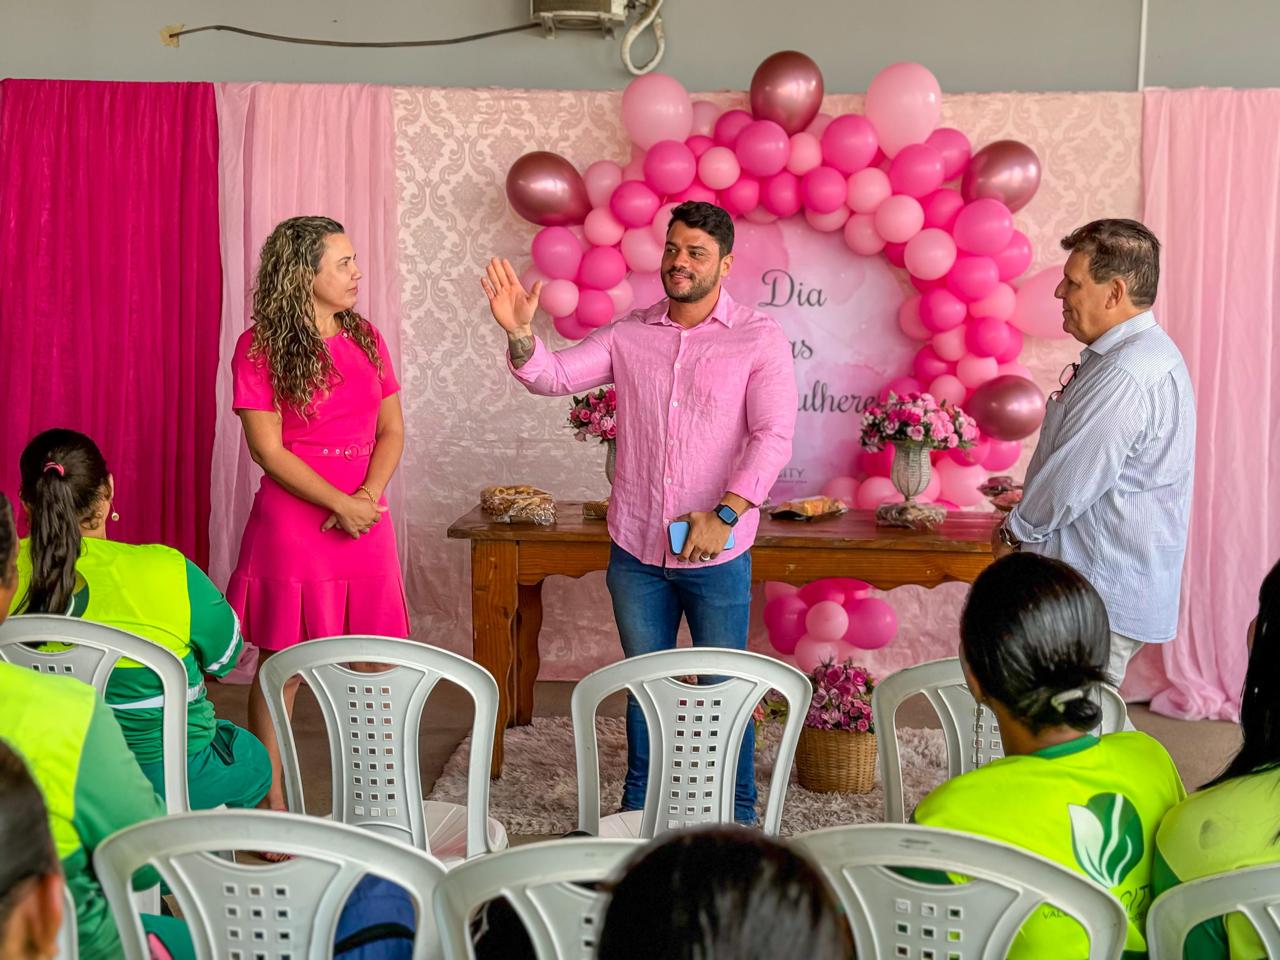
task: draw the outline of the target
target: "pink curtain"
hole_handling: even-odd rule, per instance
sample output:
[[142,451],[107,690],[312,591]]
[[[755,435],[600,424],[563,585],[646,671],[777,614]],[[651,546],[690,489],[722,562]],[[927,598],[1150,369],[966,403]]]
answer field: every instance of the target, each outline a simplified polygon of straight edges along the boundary
[[35,432],[57,425],[81,430],[96,439],[114,473],[119,523],[111,525],[111,536],[133,542],[165,542],[204,566],[208,559],[209,483],[221,288],[218,230],[217,130],[213,88],[205,84],[6,80],[0,83],[0,316],[0,487],[16,498],[20,450]]
[[1165,245],[1157,314],[1184,354],[1197,395],[1198,429],[1195,488],[1177,640],[1147,654],[1153,709],[1176,717],[1237,719],[1245,665],[1247,624],[1256,612],[1260,581],[1280,552],[1280,338],[1276,336],[1280,315],[1280,90],[1148,90],[1144,99],[1143,154],[1145,220]]

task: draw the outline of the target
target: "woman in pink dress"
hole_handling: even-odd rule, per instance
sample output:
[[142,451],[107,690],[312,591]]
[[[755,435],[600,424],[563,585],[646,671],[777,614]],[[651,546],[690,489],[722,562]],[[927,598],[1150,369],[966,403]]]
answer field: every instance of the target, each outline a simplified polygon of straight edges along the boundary
[[[239,338],[233,358],[234,407],[242,421],[250,453],[265,473],[244,532],[238,562],[228,587],[228,599],[238,613],[247,639],[259,648],[261,664],[271,653],[309,639],[347,633],[408,637],[409,627],[395,539],[383,493],[399,462],[403,447],[403,423],[397,382],[384,341],[376,329],[355,310],[360,273],[352,245],[339,223],[324,217],[296,217],[278,224],[264,245],[255,284],[252,327]],[[249,727],[272,753],[273,779],[267,803],[278,810],[285,807],[277,745],[266,703],[256,676],[249,699]],[[285,690],[290,713],[298,678]]]

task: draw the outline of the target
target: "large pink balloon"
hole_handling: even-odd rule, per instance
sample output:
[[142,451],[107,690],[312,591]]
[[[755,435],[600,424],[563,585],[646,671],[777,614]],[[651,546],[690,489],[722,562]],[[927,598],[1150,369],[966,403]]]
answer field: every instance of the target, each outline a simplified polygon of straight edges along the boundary
[[875,597],[865,597],[848,606],[849,629],[845,639],[847,643],[862,649],[878,649],[889,643],[895,637],[898,627],[896,612],[888,602]]
[[519,216],[531,222],[544,226],[556,226],[582,223],[592,206],[582,177],[569,161],[555,153],[538,151],[523,155],[511,166],[506,179],[506,193],[512,207]]
[[[966,343],[967,325],[962,324],[951,329],[934,334],[930,341],[931,346],[940,358],[949,362],[957,362],[969,352]],[[963,390],[961,399],[954,401],[958,404],[963,401]],[[936,395],[936,391],[930,390]]]
[[895,502],[900,502],[904,499],[901,493],[896,490],[891,479],[886,476],[872,476],[863,481],[859,487],[858,492],[857,505],[859,509],[874,509],[884,503]]
[[1039,387],[1030,380],[1014,376],[998,376],[980,386],[969,400],[965,408],[983,433],[998,440],[1020,440],[1030,435],[1041,425],[1045,411],[1045,398]]
[[574,313],[578,305],[579,297],[579,289],[572,281],[565,279],[553,279],[546,283],[542,289],[539,305],[553,317],[564,317]]
[[1019,441],[1012,441],[992,440],[981,461],[983,467],[989,471],[999,471],[1008,469],[1014,465],[1021,454],[1022,446]]
[[713,137],[717,145],[733,148],[738,137],[745,128],[755,121],[752,115],[745,110],[728,110],[717,119],[713,133]]
[[783,51],[774,54],[764,60],[755,71],[750,86],[750,108],[756,118],[776,122],[790,135],[803,130],[819,111],[824,93],[822,72],[811,58],[797,51]]
[[956,365],[956,376],[965,387],[976,390],[996,376],[998,372],[998,365],[993,357],[981,357],[970,354],[961,358]]
[[643,163],[646,183],[659,195],[675,194],[688,188],[694,181],[697,171],[697,163],[692,151],[681,141],[665,140],[653,145],[646,154]]
[[771,176],[781,171],[786,167],[790,152],[790,139],[786,131],[778,124],[770,120],[757,120],[742,130],[735,143],[734,149],[742,169],[747,173],[756,177]]
[[733,150],[726,146],[717,146],[710,149],[698,159],[698,174],[700,181],[708,187],[717,190],[726,189],[738,180],[741,173],[741,167]]
[[759,205],[760,199],[760,181],[749,175],[743,175],[720,195],[720,205],[734,217],[742,216]]
[[820,641],[837,642],[843,637],[849,627],[849,618],[843,606],[834,600],[823,600],[810,607],[806,615],[805,624],[806,631],[809,636]]
[[989,295],[995,288],[999,281],[997,267],[990,257],[962,255],[958,257],[947,277],[947,289],[966,303],[977,301]]
[[783,171],[763,181],[761,189],[761,202],[766,210],[779,217],[789,217],[801,210],[802,202],[799,177],[788,171]]
[[650,73],[633,79],[623,92],[621,114],[624,126],[632,142],[645,150],[664,140],[684,141],[692,132],[693,110],[688,93],[680,82],[664,73]]
[[952,329],[963,323],[966,311],[965,303],[947,290],[939,289],[924,293],[920,299],[919,314],[923,326],[932,333],[936,333]]
[[966,344],[970,352],[979,357],[994,359],[1005,351],[1012,335],[1012,328],[1002,320],[992,317],[974,318],[966,326]]
[[789,142],[789,153],[786,163],[786,169],[797,176],[801,176],[822,163],[821,141],[813,134],[806,131],[802,131],[791,136]]
[[993,256],[1002,252],[1012,238],[1014,228],[1011,212],[1002,202],[989,198],[981,198],[968,203],[958,214],[953,229],[956,244],[962,250],[971,254]]
[[948,458],[937,463],[934,468],[940,476],[942,497],[962,507],[976,504],[982,501],[984,495],[977,489],[987,478],[987,472],[981,465],[963,466]]
[[1016,306],[1016,291],[1006,283],[999,283],[990,294],[978,301],[973,302],[969,307],[970,312],[975,318],[992,317],[1006,321],[1012,316]]
[[709,136],[703,135],[694,135],[686,140],[685,144],[693,154],[695,158],[698,158],[710,148],[715,145],[715,141]]
[[943,230],[932,228],[922,230],[908,241],[904,255],[907,268],[912,275],[928,281],[944,277],[954,264],[956,257],[956,245],[951,236]]
[[562,317],[555,317],[552,322],[555,329],[563,338],[571,340],[578,340],[588,335],[592,328],[582,324],[574,314]]
[[673,202],[668,202],[660,207],[654,217],[650,228],[655,238],[665,245],[666,238],[670,223],[672,212],[678,204]]
[[983,463],[989,452],[993,441],[984,437],[981,437],[968,448],[953,448],[947,452],[953,461],[962,466],[971,466]]
[[627,267],[622,254],[613,246],[594,247],[583,255],[578,272],[578,279],[581,286],[601,291],[609,290],[625,278]]
[[815,231],[826,233],[841,230],[850,217],[850,212],[847,207],[841,205],[834,210],[823,214],[811,209],[805,211],[805,219]]
[[841,501],[848,506],[853,506],[856,502],[857,491],[859,483],[856,478],[849,476],[834,477],[824,485],[821,491],[822,495]]
[[941,154],[931,146],[924,144],[909,144],[901,149],[894,157],[889,167],[889,176],[893,191],[917,198],[924,197],[940,187],[944,178],[944,162]]
[[634,300],[634,292],[629,282],[625,279],[609,290],[607,292],[613,302],[615,315],[625,312],[632,304]]
[[840,661],[844,658],[845,645],[840,642],[822,641],[806,635],[798,641],[794,649],[794,654],[797,667],[806,673],[811,673],[821,665]]
[[940,358],[930,345],[925,345],[917,353],[913,361],[912,371],[915,377],[922,382],[930,382],[937,377],[947,373],[952,373],[955,365]]
[[945,374],[936,378],[930,385],[929,392],[938,400],[945,400],[953,405],[959,406],[964,400],[967,391],[965,385],[954,375]]
[[1021,275],[1030,266],[1033,256],[1029,238],[1020,231],[1014,230],[1009,242],[1003,250],[992,257],[997,263],[1000,279],[1006,282]]
[[796,594],[792,593],[783,595],[770,600],[765,606],[763,614],[764,623],[769,634],[770,641],[779,652],[790,653],[794,651],[797,642],[804,634],[804,623],[809,605]]
[[919,202],[912,197],[896,193],[879,205],[874,214],[876,229],[887,242],[907,243],[922,229],[924,220],[923,211]]
[[[874,454],[863,451],[858,458],[859,466],[872,475],[882,475],[886,476],[890,474],[894,451],[890,448]],[[923,390],[922,384],[913,377],[901,376],[889,381],[879,392],[878,397],[882,403],[887,402],[890,393],[901,398],[913,393],[920,394]],[[885,462],[883,471],[871,468],[875,465],[865,458],[876,458],[884,456]]]
[[987,145],[973,155],[962,182],[961,192],[967,202],[982,198],[993,198],[1001,201],[1012,211],[1017,212],[1030,201],[1039,186],[1041,175],[1040,163],[1035,151],[1025,144],[1014,140],[1000,140]]
[[925,142],[941,154],[944,162],[944,179],[949,180],[959,175],[966,167],[971,157],[972,147],[969,138],[962,132],[953,128],[941,127],[930,133]]
[[713,133],[715,121],[722,111],[719,107],[709,101],[700,100],[692,102],[692,135],[709,137]]
[[1028,335],[1050,339],[1062,339],[1069,336],[1063,328],[1062,304],[1053,295],[1062,278],[1062,267],[1050,267],[1036,273],[1023,282],[1016,291],[1016,305],[1009,322]]
[[617,244],[621,239],[625,228],[613,215],[611,211],[607,205],[592,210],[587,216],[583,226],[586,239],[595,246],[611,246]]
[[782,596],[796,594],[799,590],[795,585],[779,581],[766,581],[764,584],[764,594],[767,602]]
[[595,328],[606,325],[612,320],[614,313],[613,301],[607,292],[595,289],[581,289],[576,311],[576,315],[580,323],[588,327]]
[[615,190],[610,202],[611,211],[619,222],[629,228],[646,227],[650,225],[661,201],[651,188],[641,181],[625,181]]
[[801,181],[801,196],[807,208],[817,213],[831,213],[843,205],[847,192],[846,177],[832,167],[822,166],[808,172]]
[[622,181],[622,168],[616,163],[606,160],[593,162],[583,173],[583,178],[591,205],[595,208],[607,207],[613,192]]
[[887,199],[892,195],[893,191],[888,175],[881,169],[874,167],[869,167],[853,173],[848,179],[846,203],[857,213],[871,214]]
[[646,273],[656,271],[660,268],[664,248],[664,244],[655,237],[650,229],[642,228],[628,229],[621,240],[620,250],[629,268],[638,273]]
[[925,216],[925,226],[951,231],[960,211],[964,206],[964,202],[958,191],[948,188],[941,188],[922,198],[921,203]]
[[1024,334],[1017,328],[1007,323],[1005,325],[1008,335],[1005,347],[993,356],[999,364],[1003,364],[1016,361],[1022,351],[1024,343]]
[[[545,228],[537,233],[532,241],[531,250],[534,265],[549,278],[554,279],[571,280],[576,277],[583,253],[581,246],[575,235],[563,226],[553,226]],[[559,314],[564,315],[572,312],[573,306]]]
[[875,157],[878,145],[875,129],[866,117],[856,114],[844,114],[832,120],[822,133],[821,142],[824,162],[847,176],[868,166]]
[[843,233],[846,244],[851,251],[861,256],[872,256],[877,254],[883,249],[885,242],[876,229],[873,216],[865,213],[855,213],[844,224]]
[[907,145],[924,142],[937,125],[941,110],[941,90],[936,78],[927,68],[917,63],[903,62],[889,66],[876,75],[868,88],[865,100],[865,110],[878,135],[880,148],[891,158]]

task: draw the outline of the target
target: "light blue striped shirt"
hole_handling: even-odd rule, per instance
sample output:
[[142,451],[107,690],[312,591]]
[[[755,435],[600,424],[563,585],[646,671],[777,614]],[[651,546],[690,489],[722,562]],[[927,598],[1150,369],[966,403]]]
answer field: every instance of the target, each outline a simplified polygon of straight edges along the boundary
[[1146,642],[1166,642],[1176,634],[1181,577],[1190,514],[1195,448],[1195,402],[1187,367],[1177,347],[1148,310],[1114,327],[1082,351],[1079,369],[1064,390],[1049,399],[1039,442],[1028,469],[1022,500],[1006,519],[1010,532],[1025,544],[1021,549],[1060,559],[1074,566],[1092,583],[1105,601],[1114,633]]

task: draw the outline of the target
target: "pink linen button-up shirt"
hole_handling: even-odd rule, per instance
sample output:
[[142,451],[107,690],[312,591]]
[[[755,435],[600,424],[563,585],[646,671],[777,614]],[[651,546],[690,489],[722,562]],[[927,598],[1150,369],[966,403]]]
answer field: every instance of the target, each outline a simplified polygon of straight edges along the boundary
[[[671,560],[667,530],[670,522],[692,511],[712,511],[728,491],[756,504],[762,503],[789,458],[798,407],[791,346],[780,325],[765,314],[735,302],[722,287],[716,306],[708,318],[688,331],[669,319],[666,299],[598,329],[574,346],[551,353],[537,337],[532,355],[513,375],[532,393],[558,397],[614,382],[617,402],[617,453],[615,479],[607,517],[611,540],[644,563],[661,567]],[[749,509],[734,528],[734,547],[721,553],[712,564],[727,562],[752,547],[759,524],[759,511]]]

